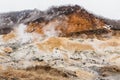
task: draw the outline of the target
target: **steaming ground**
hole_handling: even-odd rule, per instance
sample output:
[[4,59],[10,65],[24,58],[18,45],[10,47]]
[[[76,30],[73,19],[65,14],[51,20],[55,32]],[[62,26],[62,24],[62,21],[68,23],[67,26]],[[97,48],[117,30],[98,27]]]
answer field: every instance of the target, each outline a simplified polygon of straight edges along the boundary
[[[119,63],[120,57],[120,38],[118,37],[113,37],[109,39],[103,40],[99,40],[96,38],[93,39],[75,38],[57,37],[57,33],[59,33],[54,30],[54,27],[55,23],[51,23],[50,25],[47,25],[47,29],[43,28],[46,30],[44,36],[40,35],[39,34],[39,37],[37,33],[27,33],[26,30],[26,25],[20,24],[14,31],[9,34],[0,36],[0,63],[1,69],[0,73],[1,75],[0,79],[10,79],[14,78],[19,80],[23,79],[24,80],[33,79],[31,80],[40,79],[44,80],[48,79],[52,80],[54,79],[61,80],[59,79],[68,80],[98,80],[102,79],[109,80],[119,80],[120,68],[120,61]],[[53,26],[53,28],[49,30],[49,26]],[[47,75],[46,78],[42,76]]]
[[116,21],[102,18],[94,15],[88,12],[84,9],[77,5],[73,6],[68,6],[54,7],[46,11],[32,10],[28,10],[17,12],[12,12],[8,13],[0,14],[0,66],[0,79],[3,80],[59,80],[113,80],[119,80],[120,76],[120,40],[119,23]]

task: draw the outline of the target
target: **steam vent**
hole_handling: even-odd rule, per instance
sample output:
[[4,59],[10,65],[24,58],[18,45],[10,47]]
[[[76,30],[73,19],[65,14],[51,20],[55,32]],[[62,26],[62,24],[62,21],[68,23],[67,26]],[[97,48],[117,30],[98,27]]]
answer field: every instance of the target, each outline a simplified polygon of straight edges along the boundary
[[15,12],[0,13],[0,80],[120,80],[120,20],[113,20],[98,16],[91,13],[86,10],[78,5],[73,6],[66,6],[52,7],[45,11],[41,11],[36,9],[32,10],[27,10]]

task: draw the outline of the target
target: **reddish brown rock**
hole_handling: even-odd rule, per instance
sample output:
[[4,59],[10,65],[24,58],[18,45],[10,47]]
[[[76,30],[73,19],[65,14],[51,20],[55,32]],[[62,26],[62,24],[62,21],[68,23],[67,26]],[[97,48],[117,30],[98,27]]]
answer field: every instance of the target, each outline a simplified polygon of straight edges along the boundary
[[[40,34],[44,34],[45,33],[44,31],[44,27],[45,27],[51,23],[55,22],[57,24],[54,26],[56,31],[60,32],[59,35],[60,37],[60,35],[65,36],[72,35],[70,34],[86,31],[92,31],[101,30],[105,29],[105,25],[106,25],[103,20],[97,17],[90,13],[89,13],[85,10],[80,7],[77,6],[71,6],[69,7],[65,7],[64,6],[65,10],[64,12],[68,12],[67,10],[71,9],[71,8],[75,9],[73,13],[72,11],[70,14],[70,12],[67,14],[64,13],[64,14],[57,15],[56,17],[51,17],[53,18],[49,21],[46,20],[46,21],[39,22],[39,21],[30,22],[28,25],[27,32],[36,32]],[[58,9],[62,9],[64,7],[58,7],[60,8],[56,8]],[[52,29],[53,26],[48,26]],[[55,12],[57,13],[57,12],[59,13],[60,11]],[[77,7],[77,9],[75,8]]]

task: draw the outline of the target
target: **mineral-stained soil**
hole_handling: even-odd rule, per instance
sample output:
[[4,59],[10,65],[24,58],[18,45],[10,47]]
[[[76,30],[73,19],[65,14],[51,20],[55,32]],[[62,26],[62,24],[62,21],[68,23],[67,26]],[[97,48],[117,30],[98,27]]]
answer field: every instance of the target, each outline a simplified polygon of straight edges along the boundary
[[[68,6],[54,7],[46,11],[32,10],[17,12],[12,12],[8,13],[0,14],[0,22],[1,20],[0,27],[0,80],[119,80],[120,78],[120,35],[119,26],[118,22],[113,21],[111,20],[98,17],[88,12],[84,9],[76,5],[74,6]],[[8,15],[13,23],[11,24],[9,20],[6,22]],[[10,31],[6,32],[9,28],[10,28]],[[18,16],[17,18],[15,17]],[[111,22],[112,24],[109,23]]]
[[68,80],[71,78],[68,77],[68,73],[63,71],[58,70],[50,67],[49,65],[44,65],[46,66],[37,66],[30,68],[29,68],[25,70],[18,70],[10,68],[9,68],[5,70],[0,70],[0,80],[62,80],[60,79],[64,80]]

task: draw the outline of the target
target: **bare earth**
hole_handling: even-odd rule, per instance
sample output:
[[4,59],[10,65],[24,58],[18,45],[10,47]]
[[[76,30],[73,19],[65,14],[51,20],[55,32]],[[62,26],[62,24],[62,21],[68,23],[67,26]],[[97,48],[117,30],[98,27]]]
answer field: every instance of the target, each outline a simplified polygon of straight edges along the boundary
[[[90,14],[82,8],[78,6],[62,6],[64,7],[54,8],[49,10],[44,13],[37,11],[22,11],[26,14],[21,17],[22,16],[17,16],[21,20],[16,19],[15,15],[12,14],[14,13],[4,14],[0,14],[0,70],[0,80],[120,80],[120,31],[118,26],[116,27],[112,27],[113,29],[117,29],[119,30],[115,30],[109,29],[109,24],[104,19],[97,17],[92,14]],[[11,22],[8,20],[6,24],[6,18],[9,16],[14,20]],[[11,26],[17,26],[12,29]],[[18,12],[19,15],[24,14]],[[5,23],[2,24],[2,22],[5,22]],[[18,25],[13,25],[16,24]]]

